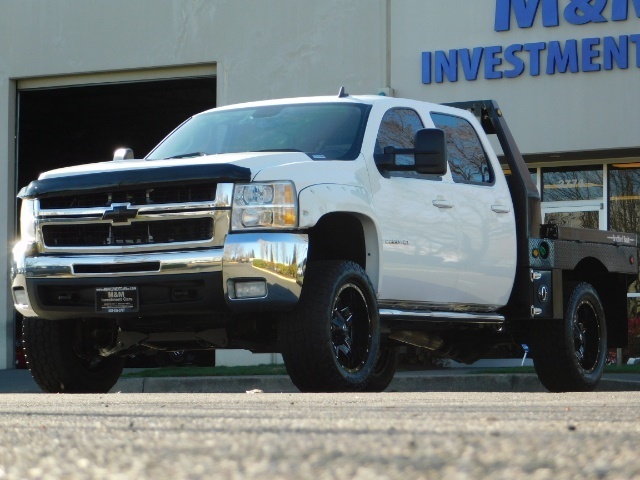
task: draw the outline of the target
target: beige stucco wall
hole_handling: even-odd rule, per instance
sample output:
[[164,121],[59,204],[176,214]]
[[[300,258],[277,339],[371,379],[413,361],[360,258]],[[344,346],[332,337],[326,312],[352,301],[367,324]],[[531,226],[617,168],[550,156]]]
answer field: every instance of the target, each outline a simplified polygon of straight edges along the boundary
[[[497,100],[523,153],[536,153],[591,150],[626,147],[640,147],[640,70],[636,65],[637,44],[629,45],[629,69],[614,69],[610,71],[545,74],[535,77],[526,72],[517,78],[485,80],[481,71],[478,80],[423,84],[421,78],[421,52],[455,49],[519,44],[577,39],[579,48],[581,39],[640,34],[640,21],[631,5],[627,21],[591,23],[580,26],[569,23],[562,14],[571,1],[559,0],[560,26],[543,28],[540,14],[531,28],[518,28],[513,17],[510,31],[494,32],[496,0],[430,0],[400,0],[391,2],[391,83],[397,95],[437,102],[457,101],[488,98]],[[607,20],[611,19],[612,0],[601,14]],[[512,68],[506,63],[502,70]]]

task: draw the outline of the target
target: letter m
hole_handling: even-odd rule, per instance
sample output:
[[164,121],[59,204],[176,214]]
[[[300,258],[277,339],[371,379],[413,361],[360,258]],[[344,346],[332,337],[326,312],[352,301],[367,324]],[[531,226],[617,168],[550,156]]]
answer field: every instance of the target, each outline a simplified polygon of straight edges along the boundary
[[[612,8],[612,21],[626,21],[628,18],[629,0],[614,0]],[[633,0],[632,3],[635,9],[637,18],[640,18],[640,0]]]
[[558,0],[496,0],[495,26],[494,27],[495,31],[508,31],[511,27],[511,12],[513,11],[519,28],[528,28],[532,27],[540,5],[542,3],[542,19],[544,27],[559,26],[559,13]]

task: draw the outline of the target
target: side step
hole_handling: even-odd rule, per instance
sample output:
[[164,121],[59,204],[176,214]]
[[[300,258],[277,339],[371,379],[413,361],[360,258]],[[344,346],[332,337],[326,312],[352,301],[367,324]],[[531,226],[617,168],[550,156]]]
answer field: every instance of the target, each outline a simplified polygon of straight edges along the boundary
[[505,316],[490,312],[460,312],[438,311],[407,310],[389,309],[380,309],[379,313],[381,318],[388,321],[400,320],[405,321],[421,321],[453,323],[489,324],[500,325],[505,322]]

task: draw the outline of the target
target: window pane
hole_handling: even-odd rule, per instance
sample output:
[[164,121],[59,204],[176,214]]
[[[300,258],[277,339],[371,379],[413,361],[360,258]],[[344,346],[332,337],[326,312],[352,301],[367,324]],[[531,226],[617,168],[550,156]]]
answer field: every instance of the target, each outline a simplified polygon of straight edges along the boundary
[[552,201],[568,201],[598,199],[602,199],[603,195],[603,178],[602,167],[595,169],[542,169],[543,195],[543,201],[547,202]]
[[609,176],[609,193],[610,197],[609,206],[609,217],[610,229],[616,231],[634,233],[640,233],[640,169],[631,168],[629,169],[621,169],[611,168]]
[[[391,146],[398,148],[413,148],[415,143],[415,136],[417,131],[423,128],[423,124],[418,114],[413,110],[396,108],[386,112],[382,120],[376,141],[375,150],[375,154],[383,154],[384,147]],[[413,155],[396,155],[396,162],[400,165],[414,165],[415,161]]]
[[486,156],[476,132],[468,121],[462,118],[443,114],[432,113],[431,116],[436,127],[445,131],[447,146],[447,157],[454,182],[492,183],[492,176]]
[[599,227],[599,211],[583,211],[581,212],[555,212],[546,214],[544,222],[548,223],[552,222],[559,226],[598,229]]

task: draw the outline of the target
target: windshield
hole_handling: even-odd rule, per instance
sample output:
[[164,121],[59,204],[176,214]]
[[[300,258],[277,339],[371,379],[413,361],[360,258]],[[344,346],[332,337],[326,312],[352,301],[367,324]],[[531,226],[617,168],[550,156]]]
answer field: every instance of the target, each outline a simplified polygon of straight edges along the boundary
[[196,115],[185,122],[160,143],[145,159],[155,160],[227,153],[265,151],[298,151],[307,153],[313,159],[329,159],[354,160],[359,154],[369,109],[368,105],[350,103],[322,103],[267,106],[214,111]]

